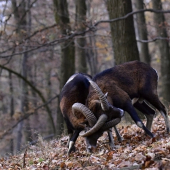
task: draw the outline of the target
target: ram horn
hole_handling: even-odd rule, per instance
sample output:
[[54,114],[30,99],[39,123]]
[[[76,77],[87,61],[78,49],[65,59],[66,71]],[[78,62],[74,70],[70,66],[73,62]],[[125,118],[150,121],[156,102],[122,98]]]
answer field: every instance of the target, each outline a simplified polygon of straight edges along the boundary
[[99,97],[100,103],[101,101],[101,106],[104,112],[105,111],[109,110],[109,104],[107,100],[107,93],[105,94],[103,93],[97,84],[93,81],[89,80],[89,81],[91,85],[94,89],[98,95]]
[[121,120],[121,118],[117,118],[115,119],[114,119],[106,123],[101,129],[104,131],[108,130],[108,129],[113,127],[117,125]]
[[73,115],[75,111],[78,111],[82,113],[86,118],[90,126],[91,127],[92,127],[96,124],[97,120],[97,119],[93,113],[84,105],[80,103],[75,103],[72,105],[72,109]]
[[102,114],[99,118],[95,125],[88,131],[83,134],[80,134],[80,136],[85,137],[89,136],[93,134],[99,130],[105,123],[106,122],[108,117],[107,116],[106,114]]

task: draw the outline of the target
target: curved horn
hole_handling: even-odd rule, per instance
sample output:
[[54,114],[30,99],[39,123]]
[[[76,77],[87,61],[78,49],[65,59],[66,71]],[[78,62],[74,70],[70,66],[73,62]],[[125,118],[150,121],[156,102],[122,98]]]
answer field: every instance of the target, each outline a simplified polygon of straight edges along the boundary
[[91,127],[94,126],[97,121],[97,120],[94,114],[84,105],[80,103],[74,103],[72,106],[73,115],[75,111],[80,111],[86,118],[89,123],[89,124]]
[[104,131],[110,129],[108,128],[112,128],[112,127],[117,125],[121,120],[121,118],[118,118],[114,119],[106,123],[101,129]]
[[98,85],[93,81],[89,80],[89,81],[91,85],[94,89],[98,95],[100,100],[102,109],[105,111],[109,110],[109,104],[106,98],[107,96],[107,92],[106,95],[102,92]]
[[107,120],[107,118],[108,118],[106,114],[102,114],[99,118],[97,122],[90,130],[80,136],[85,137],[92,135],[93,134],[101,128]]

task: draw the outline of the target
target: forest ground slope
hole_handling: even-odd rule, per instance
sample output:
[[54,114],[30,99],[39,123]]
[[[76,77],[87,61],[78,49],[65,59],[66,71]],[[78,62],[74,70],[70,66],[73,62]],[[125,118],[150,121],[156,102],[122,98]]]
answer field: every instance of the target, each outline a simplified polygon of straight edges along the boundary
[[0,159],[0,170],[16,170],[20,169],[31,170],[55,170],[59,169],[78,170],[123,170],[138,169],[159,170],[170,169],[170,142],[169,135],[165,131],[165,124],[163,119],[161,115],[158,115],[154,120],[152,128],[152,132],[155,134],[155,138],[152,139],[145,135],[143,131],[135,125],[131,125],[125,126],[122,125],[118,127],[122,136],[124,139],[122,143],[119,143],[116,138],[114,133],[113,133],[115,140],[115,150],[109,149],[107,133],[104,133],[102,137],[99,138],[97,146],[97,149],[90,154],[86,153],[85,140],[81,137],[79,137],[76,143],[76,152],[71,153],[69,157],[67,155],[67,147],[66,147],[68,136],[64,136],[58,140],[45,141],[44,142],[40,136],[36,145],[29,146],[23,150],[20,154]]

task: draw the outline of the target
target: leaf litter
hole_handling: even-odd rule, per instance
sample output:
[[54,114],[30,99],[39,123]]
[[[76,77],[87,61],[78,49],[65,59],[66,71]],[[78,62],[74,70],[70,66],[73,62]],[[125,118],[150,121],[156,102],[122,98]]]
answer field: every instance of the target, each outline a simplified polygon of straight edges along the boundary
[[121,143],[118,142],[114,133],[113,132],[115,143],[115,149],[111,150],[108,143],[108,137],[106,132],[99,139],[97,145],[97,149],[92,153],[87,153],[86,148],[85,141],[83,137],[78,137],[75,145],[76,149],[76,152],[71,153],[69,157],[67,155],[67,145],[68,136],[65,136],[57,140],[43,141],[41,137],[36,145],[29,146],[24,152],[16,155],[5,157],[0,159],[0,170],[18,170],[22,169],[27,170],[129,170],[133,169],[162,170],[170,170],[170,144],[169,135],[166,133],[164,121],[162,117],[156,117],[153,123],[152,130],[155,135],[153,139],[145,135],[143,131],[134,124],[126,126],[119,125],[118,128],[123,139]]

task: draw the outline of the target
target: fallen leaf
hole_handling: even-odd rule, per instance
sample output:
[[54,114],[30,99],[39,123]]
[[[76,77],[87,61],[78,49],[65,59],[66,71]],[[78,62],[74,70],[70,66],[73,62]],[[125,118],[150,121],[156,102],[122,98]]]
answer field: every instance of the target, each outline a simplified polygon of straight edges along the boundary
[[122,168],[123,167],[130,167],[128,166],[132,165],[132,163],[128,161],[122,161],[119,165],[118,167]]
[[60,164],[60,168],[65,168],[66,166],[64,162],[61,162]]
[[141,153],[137,153],[137,155],[135,157],[135,161],[139,162],[143,162],[141,161],[145,160],[146,157]]

